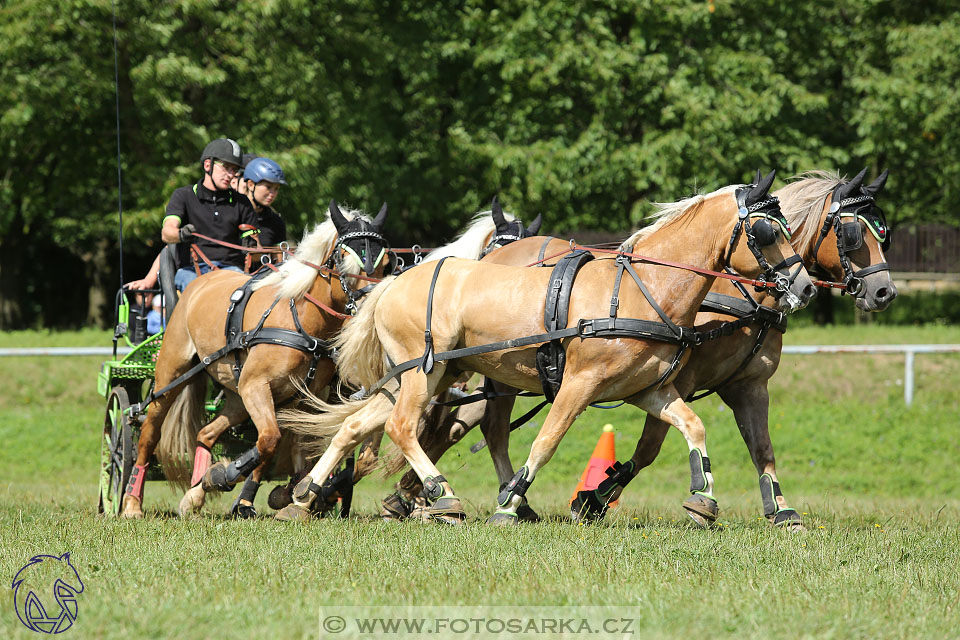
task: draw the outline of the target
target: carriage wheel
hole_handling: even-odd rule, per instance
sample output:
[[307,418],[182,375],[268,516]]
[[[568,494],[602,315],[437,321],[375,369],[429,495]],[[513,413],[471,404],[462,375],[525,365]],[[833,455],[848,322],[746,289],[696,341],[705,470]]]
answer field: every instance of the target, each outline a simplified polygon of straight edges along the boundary
[[108,398],[102,440],[99,507],[98,511],[109,516],[117,516],[120,510],[124,491],[134,463],[133,431],[126,411],[130,406],[128,392],[122,387],[117,386],[112,389]]

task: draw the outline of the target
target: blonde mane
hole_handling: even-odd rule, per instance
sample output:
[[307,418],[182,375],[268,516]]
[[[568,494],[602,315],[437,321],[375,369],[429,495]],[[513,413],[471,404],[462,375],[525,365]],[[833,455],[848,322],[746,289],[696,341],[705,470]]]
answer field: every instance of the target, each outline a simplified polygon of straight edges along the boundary
[[[282,298],[297,298],[308,292],[319,274],[318,270],[300,261],[321,265],[329,258],[337,238],[337,231],[328,211],[326,219],[304,235],[293,256],[289,257],[279,268],[279,271],[272,273],[254,284],[251,289],[256,290],[270,286],[277,286],[277,295]],[[357,210],[341,208],[341,211],[346,219],[351,220],[358,216],[369,222],[369,218]],[[349,261],[344,266],[344,272],[349,273],[359,273],[359,266]]]
[[845,177],[841,177],[838,172],[817,170],[805,172],[791,178],[789,184],[772,194],[779,198],[781,210],[787,219],[792,231],[791,245],[802,255],[803,248],[809,246],[820,229],[819,221],[825,201],[837,186],[847,181]]
[[[473,216],[467,227],[453,242],[433,250],[424,258],[423,262],[435,261],[445,257],[456,257],[475,260],[479,259],[488,242],[488,238],[496,229],[491,210],[479,212]],[[504,219],[511,222],[515,221],[515,217],[509,213],[503,212]]]
[[706,194],[699,194],[671,203],[652,203],[657,210],[645,219],[656,221],[636,231],[620,245],[620,250],[630,252],[637,243],[669,224],[688,214],[692,215],[696,213],[706,200],[725,193],[732,193],[742,185],[730,185]]

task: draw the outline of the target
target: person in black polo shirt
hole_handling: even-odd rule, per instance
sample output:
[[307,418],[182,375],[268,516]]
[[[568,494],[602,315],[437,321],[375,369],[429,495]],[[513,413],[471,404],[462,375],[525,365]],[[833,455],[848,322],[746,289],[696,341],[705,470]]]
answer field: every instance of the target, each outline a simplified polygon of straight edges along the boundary
[[276,246],[287,239],[287,231],[285,222],[271,206],[275,201],[281,185],[286,185],[284,172],[275,161],[264,157],[256,157],[246,164],[238,190],[247,196],[257,214],[260,244],[265,247]]
[[[237,245],[258,232],[257,216],[248,199],[231,188],[229,183],[239,169],[242,159],[240,146],[232,139],[220,138],[211,142],[205,147],[201,157],[204,174],[203,179],[195,185],[176,189],[168,203],[161,233],[162,240],[168,244],[178,244],[177,257],[176,288],[181,291],[197,277],[188,245],[193,242],[211,262],[219,268],[243,272],[244,252],[194,237],[195,232]],[[200,260],[201,275],[211,270],[211,266]]]

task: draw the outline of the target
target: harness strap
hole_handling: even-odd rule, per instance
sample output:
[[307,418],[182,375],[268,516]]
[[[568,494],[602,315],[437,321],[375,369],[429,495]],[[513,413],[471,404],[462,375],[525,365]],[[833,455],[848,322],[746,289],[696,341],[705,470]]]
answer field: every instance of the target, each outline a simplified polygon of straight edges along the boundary
[[448,256],[439,260],[433,274],[428,294],[424,337],[425,341],[425,350],[418,366],[418,371],[423,370],[425,374],[431,373],[433,369],[435,360],[434,355],[434,349],[431,328],[433,297],[440,270]]

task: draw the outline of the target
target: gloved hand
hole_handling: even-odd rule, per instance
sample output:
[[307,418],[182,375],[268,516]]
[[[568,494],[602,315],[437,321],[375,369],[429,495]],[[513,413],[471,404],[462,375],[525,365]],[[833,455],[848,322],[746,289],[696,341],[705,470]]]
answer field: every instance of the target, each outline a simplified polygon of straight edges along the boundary
[[196,231],[195,225],[191,224],[187,224],[178,230],[179,238],[179,242],[188,242],[192,241],[194,232]]

